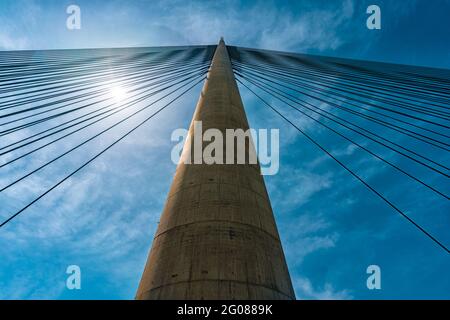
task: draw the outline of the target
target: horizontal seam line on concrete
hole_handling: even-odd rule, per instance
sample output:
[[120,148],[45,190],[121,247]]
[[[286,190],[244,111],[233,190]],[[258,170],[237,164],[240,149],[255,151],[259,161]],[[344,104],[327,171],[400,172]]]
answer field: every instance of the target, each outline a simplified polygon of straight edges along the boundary
[[293,299],[293,297],[274,288],[264,285],[251,282],[240,281],[238,280],[218,279],[198,279],[194,280],[189,280],[179,281],[162,285],[159,286],[146,291],[144,292],[150,292],[156,290],[157,290],[166,286],[170,286],[177,285],[183,283],[188,283],[205,281],[216,282],[216,281],[221,282],[234,282],[242,284],[250,284],[250,285],[262,287],[276,292],[290,299]]
[[265,230],[260,227],[250,224],[241,222],[225,220],[215,219],[210,219],[206,220],[202,220],[183,224],[172,227],[156,235],[154,239],[158,238],[161,234],[162,235],[174,229],[176,229],[189,225],[198,223],[213,222],[224,222],[238,224],[248,226],[258,230],[266,234],[270,237],[277,241],[280,241],[280,239],[274,236]]

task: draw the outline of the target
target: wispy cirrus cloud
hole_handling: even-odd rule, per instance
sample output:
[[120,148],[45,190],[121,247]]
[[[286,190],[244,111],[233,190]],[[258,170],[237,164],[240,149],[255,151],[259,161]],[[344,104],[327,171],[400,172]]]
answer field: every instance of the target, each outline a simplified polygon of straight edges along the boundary
[[[151,242],[174,169],[170,161],[170,130],[160,128],[188,126],[198,92],[173,112],[151,124],[152,128],[133,136],[29,210],[0,234],[0,241],[9,244],[0,249],[0,283],[2,298],[71,298],[64,289],[65,267],[69,264],[80,264],[87,280],[80,297],[132,298]],[[358,290],[363,282],[367,263],[381,261],[387,266],[395,260],[398,272],[388,279],[400,288],[403,283],[410,282],[429,292],[441,286],[440,298],[449,292],[441,278],[430,285],[432,277],[427,270],[448,269],[448,263],[430,248],[380,201],[307,141],[294,129],[276,121],[270,112],[262,111],[263,106],[243,90],[242,94],[252,126],[281,128],[283,147],[280,175],[266,179],[298,299],[346,299],[364,296],[364,291]],[[117,1],[99,2],[79,0],[83,16],[83,28],[79,33],[66,31],[64,6],[18,10],[21,14],[1,19],[0,46],[7,49],[51,48],[216,43],[221,35],[230,44],[279,50],[314,51],[332,55],[349,44],[355,44],[347,53],[369,48],[374,42],[365,39],[368,35],[364,26],[365,7],[355,0],[336,3],[314,1],[294,2],[301,7],[284,6],[278,2],[256,2],[244,5],[241,1],[188,2],[180,1],[141,2]],[[332,152],[389,194],[423,212],[433,212],[433,219],[440,216],[442,229],[448,226],[443,206],[423,196],[402,200],[413,193],[411,187],[385,175],[385,169],[377,162],[370,162],[356,148],[331,139],[329,133],[293,111],[288,116],[328,145]],[[82,150],[53,168],[27,180],[0,200],[3,215],[13,212],[69,171],[112,139],[104,138],[92,147]],[[2,170],[0,177],[1,186],[15,176],[33,168],[62,151],[56,147],[48,150],[12,170]],[[411,273],[404,280],[395,282],[395,275],[402,280],[404,256],[412,265],[417,261],[421,273]],[[419,247],[428,255],[419,259],[413,254]],[[5,20],[19,26],[19,31],[6,28]],[[397,4],[383,8],[383,13],[404,6]],[[34,26],[29,30],[23,26],[28,20]],[[431,223],[430,215],[424,213],[423,220]],[[75,139],[60,148],[68,148]],[[423,278],[423,286],[417,279]],[[25,6],[29,1],[20,1]]]
[[28,38],[24,37],[14,37],[10,34],[3,31],[0,31],[0,50],[22,50],[28,48],[29,44]]
[[308,4],[299,4],[299,10],[295,11],[277,2],[255,2],[242,8],[240,1],[194,2],[187,6],[174,6],[173,15],[164,15],[154,23],[179,33],[178,38],[184,38],[187,43],[215,43],[219,37],[224,36],[229,44],[246,46],[251,45],[257,47],[281,50],[288,50],[307,51],[311,49],[322,51],[336,49],[347,41],[346,34],[339,31],[351,24],[351,19],[354,13],[355,6],[352,0],[346,0],[341,4],[313,7]]
[[348,290],[336,290],[331,283],[327,283],[322,287],[315,287],[308,278],[298,277],[294,279],[293,285],[295,289],[297,299],[302,300],[346,300],[354,298]]

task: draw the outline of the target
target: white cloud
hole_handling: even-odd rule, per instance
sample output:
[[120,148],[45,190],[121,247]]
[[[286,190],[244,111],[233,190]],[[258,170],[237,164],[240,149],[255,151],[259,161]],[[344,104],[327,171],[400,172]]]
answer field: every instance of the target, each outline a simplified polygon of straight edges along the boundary
[[0,31],[0,50],[22,50],[27,48],[29,43],[28,39],[24,37],[14,37],[7,33]]
[[[306,51],[312,49],[323,51],[329,49],[336,49],[346,42],[344,33],[340,32],[342,27],[349,23],[354,12],[354,3],[350,0],[346,0],[339,6],[332,5],[327,8],[303,10],[301,14],[295,14],[277,3],[265,2],[256,3],[244,9],[236,2],[227,2],[193,3],[188,6],[184,5],[174,5],[170,15],[165,15],[154,21],[154,25],[176,31],[180,34],[174,38],[184,38],[186,42],[191,44],[206,43],[216,43],[220,37],[224,36],[228,44],[244,46],[252,46],[277,50],[287,50]],[[167,2],[163,3],[167,7]]]
[[[326,5],[320,4],[314,8],[307,2],[299,4],[298,11],[276,2],[261,1],[243,6],[240,1],[209,1],[189,2],[177,1],[158,1],[134,3],[111,1],[98,7],[90,4],[80,4],[83,12],[83,29],[78,33],[68,33],[63,23],[59,29],[56,23],[64,13],[50,7],[41,8],[38,2],[30,1],[20,1],[15,5],[17,9],[24,13],[14,21],[8,17],[4,17],[3,25],[20,26],[21,28],[0,37],[0,48],[9,49],[27,49],[39,47],[52,48],[59,47],[70,48],[74,47],[151,46],[190,44],[215,44],[222,35],[228,44],[243,46],[258,47],[277,50],[302,51],[314,50],[323,51],[330,49],[335,50],[348,41],[349,34],[341,31],[351,22],[355,9],[353,1],[347,0],[340,4],[331,3]],[[94,9],[101,11],[101,15],[92,15]],[[32,26],[32,32],[22,26]],[[148,13],[143,14],[144,6]],[[34,34],[35,30],[39,30],[39,34]],[[53,36],[44,38],[44,34]]]
[[315,174],[310,172],[299,170],[293,170],[293,177],[289,184],[291,184],[291,193],[290,195],[292,200],[291,205],[295,205],[298,206],[308,201],[312,196],[320,191],[330,188],[332,184],[332,182],[330,178],[330,174]]
[[344,1],[341,7],[328,9],[315,9],[306,11],[298,16],[294,16],[286,12],[280,12],[276,24],[271,28],[265,28],[262,33],[260,45],[265,48],[277,48],[277,50],[291,50],[295,49],[302,52],[311,49],[315,49],[322,51],[329,49],[334,50],[341,46],[344,41],[344,35],[340,33],[341,27],[352,17],[354,9],[352,1]]
[[336,290],[331,283],[327,283],[322,287],[314,287],[310,280],[306,278],[302,277],[296,277],[293,282],[294,289],[296,293],[296,298],[299,300],[305,299],[328,300],[347,300],[353,298],[348,290]]
[[282,229],[283,246],[286,250],[286,254],[291,267],[295,270],[300,267],[306,257],[312,253],[322,250],[335,247],[335,246],[339,239],[339,233],[333,230],[333,226],[330,219],[319,213],[306,212],[297,217],[292,217],[288,219],[289,223],[286,223],[284,219],[279,228]]

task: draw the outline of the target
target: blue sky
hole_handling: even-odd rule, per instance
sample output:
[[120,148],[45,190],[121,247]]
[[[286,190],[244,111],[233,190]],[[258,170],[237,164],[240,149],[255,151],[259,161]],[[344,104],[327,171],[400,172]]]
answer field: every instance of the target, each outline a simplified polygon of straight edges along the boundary
[[[0,50],[213,44],[222,36],[232,45],[410,64],[450,68],[450,26],[446,15],[450,10],[450,1],[210,1],[4,1],[0,1]],[[181,101],[117,146],[63,186],[31,208],[0,232],[0,298],[49,299],[132,299],[135,292],[175,168],[170,159],[172,129],[188,127],[200,89],[200,85]],[[247,91],[241,90],[250,125],[255,128],[280,128],[280,173],[265,177],[297,297],[309,299],[353,299],[450,298],[450,257],[292,129],[264,108]],[[450,246],[450,208],[449,204],[331,135],[292,113],[303,127],[446,244]],[[0,216],[7,216],[79,164],[127,128],[123,128],[85,148],[12,189],[0,194]],[[56,148],[35,156],[11,169],[0,170],[0,185],[51,157]],[[77,3],[82,11],[82,30],[70,31],[65,28],[66,6]],[[66,266],[78,264],[82,271],[82,290],[70,291],[65,288]],[[382,291],[369,291],[366,287],[366,267],[371,264],[380,265],[382,273]],[[382,29],[376,31],[365,28],[366,6],[378,3],[382,12]],[[391,160],[405,166],[447,191],[449,184],[375,146]],[[66,142],[68,146],[84,137],[79,136]],[[448,158],[436,154],[437,160],[448,163]],[[407,144],[401,137],[392,136],[396,141]]]

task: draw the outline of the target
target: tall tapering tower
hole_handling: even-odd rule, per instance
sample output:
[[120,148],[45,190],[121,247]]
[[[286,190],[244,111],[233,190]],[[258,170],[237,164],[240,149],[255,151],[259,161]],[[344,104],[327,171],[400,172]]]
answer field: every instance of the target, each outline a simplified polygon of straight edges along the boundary
[[[221,39],[214,55],[210,69],[198,102],[189,131],[189,138],[184,146],[182,158],[177,168],[136,296],[139,299],[295,299],[294,293],[268,195],[258,164],[183,164],[183,157],[192,154],[193,148],[194,121],[202,121],[203,130],[211,128],[219,129],[225,135],[225,129],[241,129],[245,130],[249,128],[245,113],[224,41]],[[252,144],[247,144],[247,148],[253,148]]]

